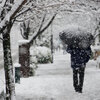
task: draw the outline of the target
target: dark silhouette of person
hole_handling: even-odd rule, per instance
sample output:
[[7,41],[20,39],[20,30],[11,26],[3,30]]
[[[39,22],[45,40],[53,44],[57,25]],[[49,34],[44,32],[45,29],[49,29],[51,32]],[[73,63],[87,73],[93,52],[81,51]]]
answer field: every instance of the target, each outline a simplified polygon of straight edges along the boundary
[[73,85],[76,92],[82,93],[83,84],[84,80],[84,75],[86,64],[89,60],[91,56],[91,50],[90,46],[86,48],[79,48],[78,46],[72,47],[73,46],[68,46],[67,48],[67,52],[71,54],[71,66],[73,70]]

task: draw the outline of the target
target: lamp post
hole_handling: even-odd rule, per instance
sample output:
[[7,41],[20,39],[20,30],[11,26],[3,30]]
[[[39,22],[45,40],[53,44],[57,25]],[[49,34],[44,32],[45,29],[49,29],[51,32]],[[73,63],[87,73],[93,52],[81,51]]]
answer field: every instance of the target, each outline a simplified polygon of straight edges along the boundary
[[53,63],[53,31],[52,29],[53,27],[52,28],[53,24],[51,24],[51,54],[52,58],[51,63]]

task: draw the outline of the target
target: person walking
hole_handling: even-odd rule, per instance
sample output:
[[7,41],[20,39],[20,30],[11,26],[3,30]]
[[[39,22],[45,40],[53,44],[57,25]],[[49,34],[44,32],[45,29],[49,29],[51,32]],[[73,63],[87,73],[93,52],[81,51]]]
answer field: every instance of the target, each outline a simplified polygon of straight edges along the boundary
[[81,93],[82,93],[84,79],[84,75],[86,66],[86,64],[89,60],[91,56],[91,47],[90,46],[86,48],[80,48],[77,46],[72,47],[74,46],[68,46],[67,48],[67,52],[71,54],[71,66],[73,70],[73,85],[76,92]]

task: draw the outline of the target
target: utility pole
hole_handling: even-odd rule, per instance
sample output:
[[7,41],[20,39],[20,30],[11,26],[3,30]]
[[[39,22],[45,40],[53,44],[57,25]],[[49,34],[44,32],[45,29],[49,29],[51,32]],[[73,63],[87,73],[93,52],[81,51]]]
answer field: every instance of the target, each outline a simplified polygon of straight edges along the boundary
[[52,22],[51,27],[51,52],[52,58],[51,63],[53,63],[53,29],[52,31],[53,27],[52,28],[53,24]]

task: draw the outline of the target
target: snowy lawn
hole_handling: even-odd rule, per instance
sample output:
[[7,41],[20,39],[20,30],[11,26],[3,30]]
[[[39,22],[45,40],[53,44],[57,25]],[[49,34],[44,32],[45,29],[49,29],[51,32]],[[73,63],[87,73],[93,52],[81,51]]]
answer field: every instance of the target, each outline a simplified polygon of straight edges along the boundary
[[85,77],[83,93],[81,94],[75,92],[73,88],[72,81],[72,71],[70,67],[70,55],[68,54],[63,55],[62,52],[57,52],[54,56],[54,62],[53,64],[49,64],[39,65],[39,67],[36,72],[36,75],[34,77],[26,78],[22,78],[21,80],[21,84],[16,84],[16,90],[17,100],[100,100],[100,69],[96,68],[95,62],[93,61],[89,61],[89,63],[87,65]]

